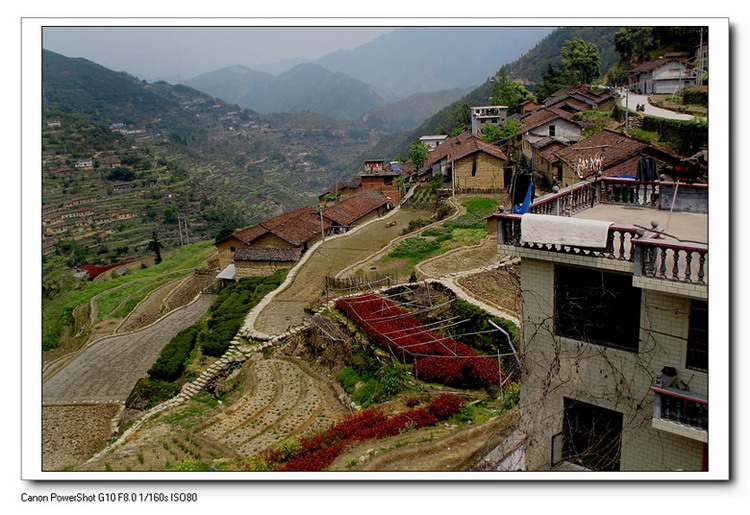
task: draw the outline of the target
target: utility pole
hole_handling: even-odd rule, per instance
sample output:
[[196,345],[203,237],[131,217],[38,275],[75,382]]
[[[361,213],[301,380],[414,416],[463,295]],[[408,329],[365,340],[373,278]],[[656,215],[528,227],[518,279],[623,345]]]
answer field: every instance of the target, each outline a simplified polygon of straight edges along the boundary
[[326,242],[325,238],[325,234],[323,216],[322,212],[323,210],[322,205],[319,209],[321,227],[322,247],[322,255],[327,256]]

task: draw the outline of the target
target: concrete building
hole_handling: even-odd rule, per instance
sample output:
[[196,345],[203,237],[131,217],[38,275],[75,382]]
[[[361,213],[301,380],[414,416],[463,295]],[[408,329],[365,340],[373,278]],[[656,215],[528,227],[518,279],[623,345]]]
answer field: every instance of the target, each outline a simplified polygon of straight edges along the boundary
[[471,134],[481,136],[483,128],[487,125],[492,125],[500,127],[504,126],[508,116],[508,107],[498,105],[494,106],[477,106],[471,107]]
[[688,63],[686,58],[675,58],[663,57],[653,61],[644,62],[630,71],[628,75],[629,87],[646,95],[655,94],[673,94],[678,92],[682,89],[696,84],[697,80],[694,68]]
[[539,198],[525,215],[498,213],[489,218],[497,226],[498,252],[521,257],[522,315],[520,429],[524,434],[526,470],[661,471],[702,471],[708,467],[708,294],[707,185],[682,185],[675,196],[675,183],[599,177]]

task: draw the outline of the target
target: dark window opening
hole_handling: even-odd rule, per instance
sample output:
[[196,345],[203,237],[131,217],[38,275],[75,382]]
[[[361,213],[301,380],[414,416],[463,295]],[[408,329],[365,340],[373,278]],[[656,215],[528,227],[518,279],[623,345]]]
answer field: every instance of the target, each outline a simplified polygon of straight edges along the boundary
[[472,163],[472,169],[471,174],[472,176],[476,176],[477,170],[477,160],[476,156],[475,156]]
[[695,300],[691,300],[686,359],[686,367],[690,369],[707,372],[708,370],[708,305],[707,301]]
[[231,252],[235,252],[236,251],[236,247],[232,246],[230,246],[230,250]]
[[549,125],[549,136],[555,136],[556,130],[556,126],[554,125]]
[[567,461],[577,464],[594,471],[619,471],[620,467],[623,414],[615,411],[572,399],[564,398],[564,418],[563,425],[564,443],[563,458]]
[[586,342],[635,352],[639,351],[640,315],[640,304],[641,294],[640,289],[632,287],[632,278],[628,275],[560,265],[555,265],[555,313],[554,322],[556,334]]
[[385,177],[384,180],[384,184],[387,185],[392,185],[393,181],[393,178],[391,177]]
[[558,181],[562,181],[563,179],[563,167],[562,165],[558,165],[557,168],[557,179]]

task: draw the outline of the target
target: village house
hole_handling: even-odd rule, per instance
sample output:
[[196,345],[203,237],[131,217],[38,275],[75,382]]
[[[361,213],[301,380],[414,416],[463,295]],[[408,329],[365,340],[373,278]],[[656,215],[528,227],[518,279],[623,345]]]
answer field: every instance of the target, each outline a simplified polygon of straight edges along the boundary
[[313,244],[322,238],[322,233],[326,234],[330,232],[331,226],[330,221],[322,220],[319,211],[309,206],[305,206],[271,218],[254,226],[235,232],[216,243],[219,261],[219,265],[222,269],[233,263],[234,254],[241,247],[288,249],[299,249],[302,254]]
[[686,57],[668,57],[664,56],[656,60],[642,63],[628,72],[628,80],[629,88],[648,95],[655,94],[674,94],[686,87],[695,85],[697,80],[694,68],[687,61]]
[[112,183],[112,194],[121,194],[133,192],[135,190],[135,186],[131,182],[121,181],[117,181]]
[[532,100],[525,100],[519,104],[519,112],[521,116],[525,115],[529,113],[542,105],[542,104]]
[[[672,175],[674,166],[682,166],[682,161],[679,157],[658,148],[633,139],[625,135],[609,129],[604,129],[598,133],[577,143],[561,149],[543,152],[540,157],[548,163],[547,168],[556,170],[551,178],[564,185],[570,185],[599,172],[606,176],[623,175],[634,177],[638,174],[642,159],[653,160],[654,168],[651,179],[663,173]],[[688,169],[683,174],[693,174]]]
[[540,107],[521,118],[519,132],[524,142],[522,149],[524,157],[528,160],[532,159],[530,143],[534,138],[554,138],[565,143],[577,142],[581,139],[582,125],[574,119],[573,115],[567,111],[555,108]]
[[88,195],[74,198],[63,203],[63,208],[69,208],[75,206],[84,204],[89,203],[97,199],[97,195]]
[[52,223],[44,227],[44,234],[47,236],[53,236],[57,235],[62,234],[68,231],[68,225],[63,221]]
[[488,192],[495,192],[505,189],[510,183],[512,173],[510,169],[505,169],[508,159],[500,147],[488,143],[467,131],[459,135],[448,139],[433,152],[429,154],[422,173],[428,173],[433,176],[442,175],[444,180],[443,187],[461,191]]
[[385,196],[394,205],[399,204],[401,199],[401,192],[396,180],[402,172],[393,170],[390,165],[386,166],[383,160],[369,160],[365,162],[365,170],[359,174],[362,190],[370,190],[378,192]]
[[557,172],[557,168],[553,163],[558,162],[550,155],[554,152],[571,145],[569,141],[560,139],[554,137],[534,136],[530,136],[523,140],[524,155],[533,172],[543,173],[550,178],[554,177]]
[[371,190],[365,190],[338,202],[324,209],[322,213],[323,217],[331,223],[331,232],[338,234],[343,233],[355,226],[377,217],[382,216],[394,206],[389,199],[379,192]]
[[480,137],[483,129],[486,125],[491,125],[501,127],[505,125],[508,115],[508,106],[494,105],[496,106],[475,106],[471,107],[471,133]]
[[48,256],[55,252],[55,245],[54,241],[43,241],[42,246],[42,255],[44,256]]
[[355,176],[352,180],[344,182],[336,182],[332,187],[328,189],[319,196],[319,205],[326,205],[337,200],[346,198],[360,191],[362,184],[362,179],[360,175]]
[[498,253],[520,257],[522,313],[520,420],[526,470],[661,471],[707,471],[708,443],[708,294],[707,185],[603,177],[581,182],[535,200],[526,214],[495,213],[489,219],[496,224]]
[[60,167],[62,168],[55,169],[50,172],[53,177],[59,179],[67,180],[72,178],[72,172],[71,168],[65,167]]
[[93,168],[94,164],[93,159],[91,158],[86,158],[81,160],[80,160],[75,163],[75,168],[78,169]]
[[424,135],[419,138],[419,140],[427,149],[430,152],[434,151],[440,144],[444,143],[448,136],[446,135]]
[[234,273],[234,278],[237,280],[247,277],[258,276],[268,276],[280,269],[289,269],[298,261],[301,255],[301,249],[297,248],[264,248],[240,247],[235,253],[233,257]]
[[547,107],[567,111],[573,113],[590,110],[606,111],[610,111],[615,107],[616,101],[615,97],[610,93],[605,90],[593,88],[586,84],[571,88],[565,88],[552,93],[549,97],[544,100],[544,106]]

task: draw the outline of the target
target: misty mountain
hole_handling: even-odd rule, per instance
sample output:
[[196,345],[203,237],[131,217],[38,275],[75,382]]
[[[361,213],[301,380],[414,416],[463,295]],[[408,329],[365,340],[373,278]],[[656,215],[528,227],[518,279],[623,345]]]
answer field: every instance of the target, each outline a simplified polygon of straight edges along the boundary
[[[602,73],[618,60],[618,54],[614,47],[614,33],[621,27],[561,27],[546,37],[524,55],[507,65],[510,77],[523,80],[533,88],[535,83],[541,80],[541,75],[547,68],[548,64],[558,66],[561,61],[563,43],[567,40],[578,37],[597,45],[602,63]],[[487,104],[491,95],[494,76],[505,63],[497,62],[491,78],[450,105],[445,107],[421,123],[417,128],[393,135],[380,141],[376,147],[369,152],[373,155],[406,156],[409,145],[425,134],[445,133],[451,126],[450,114],[459,104],[478,105]],[[362,160],[362,155],[356,159]]]
[[313,112],[327,116],[337,120],[348,120],[357,118],[366,112],[391,100],[393,96],[339,72],[334,73],[317,64],[303,63],[277,76],[249,69],[243,66],[233,66],[206,73],[184,82],[185,84],[225,100],[262,113],[286,112],[291,113]]
[[362,116],[362,120],[368,128],[382,134],[387,134],[412,129],[440,110],[473,90],[475,88],[454,89],[425,93],[416,93],[404,99],[377,107]]
[[516,59],[553,31],[553,27],[408,27],[398,29],[351,50],[340,50],[327,55],[315,62],[334,72],[341,72],[373,86],[403,97],[416,93],[462,88],[482,83],[496,72],[499,67]]

